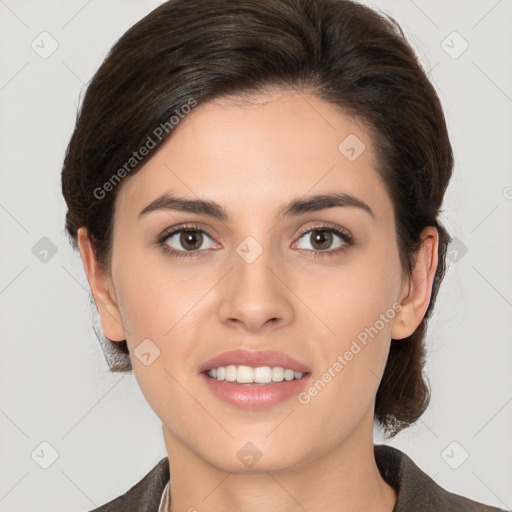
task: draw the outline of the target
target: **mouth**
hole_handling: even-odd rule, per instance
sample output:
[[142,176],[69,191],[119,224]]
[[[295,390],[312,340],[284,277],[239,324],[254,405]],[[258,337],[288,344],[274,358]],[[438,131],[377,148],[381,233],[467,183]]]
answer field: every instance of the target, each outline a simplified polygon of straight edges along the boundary
[[[291,371],[294,373],[310,373],[312,368],[283,353],[270,350],[252,351],[245,349],[234,349],[220,354],[204,362],[199,368],[199,373],[216,370],[223,368],[225,369],[220,371],[220,378],[227,370],[228,381],[233,380],[237,380],[239,372],[242,379],[246,376],[250,377],[250,372],[257,368],[257,378],[263,377],[270,381],[275,372],[276,382],[282,372],[284,379],[291,380]],[[258,368],[270,368],[271,377],[268,379],[268,370],[262,370]],[[219,377],[212,374],[213,379]],[[237,369],[242,366],[241,372]],[[274,372],[272,370],[278,368]]]
[[242,385],[266,385],[292,381],[301,379],[308,375],[308,372],[302,372],[280,366],[262,366],[254,367],[243,365],[228,365],[214,368],[208,370],[202,373],[207,377],[219,381],[224,381]]
[[[222,403],[241,409],[257,410],[269,408],[277,404],[291,400],[304,390],[311,380],[311,374],[307,373],[301,373],[292,379],[288,380],[284,379],[280,381],[260,382],[254,382],[254,377],[252,382],[239,382],[236,380],[231,381],[218,379],[218,372],[216,377],[208,375],[213,369],[200,374],[208,392]],[[268,378],[268,371],[264,370],[267,374],[266,380]],[[253,369],[258,373],[258,368]]]
[[270,351],[251,351],[240,349],[220,354],[205,362],[199,369],[199,375],[205,384],[208,392],[224,403],[239,408],[256,410],[266,408],[291,399],[303,390],[310,383],[312,371],[308,366],[280,352]]

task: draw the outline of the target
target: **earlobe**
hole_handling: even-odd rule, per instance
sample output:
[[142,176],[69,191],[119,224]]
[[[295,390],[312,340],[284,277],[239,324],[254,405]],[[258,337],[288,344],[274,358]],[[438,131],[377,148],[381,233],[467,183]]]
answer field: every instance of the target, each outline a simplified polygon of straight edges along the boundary
[[402,289],[401,309],[394,318],[391,333],[391,339],[403,339],[411,335],[420,324],[423,319],[429,304],[432,293],[432,287],[438,264],[438,254],[439,234],[436,228],[432,226],[427,226],[421,233],[422,244],[417,256],[415,264],[408,279]]
[[105,336],[112,341],[124,341],[126,338],[119,309],[115,295],[112,290],[111,279],[107,272],[100,265],[97,260],[94,246],[90,238],[87,228],[82,227],[77,230],[78,243],[84,268],[99,314],[100,325]]

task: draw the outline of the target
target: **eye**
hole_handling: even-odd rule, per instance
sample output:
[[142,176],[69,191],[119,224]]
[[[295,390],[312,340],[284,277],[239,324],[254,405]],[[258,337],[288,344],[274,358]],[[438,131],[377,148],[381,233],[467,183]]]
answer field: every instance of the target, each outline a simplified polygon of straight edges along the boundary
[[[198,226],[192,225],[188,225],[178,227],[166,232],[158,239],[158,243],[166,254],[179,257],[201,257],[207,255],[209,251],[206,249],[214,249],[220,247],[212,238],[208,232]],[[301,234],[299,240],[304,238],[309,246],[304,248],[299,246],[298,242],[293,243],[292,248],[298,248],[300,252],[305,251],[309,254],[312,253],[313,257],[335,255],[343,251],[354,243],[352,235],[341,227],[323,224],[309,229]],[[207,238],[211,243],[208,248]],[[336,244],[332,248],[333,242]]]
[[[303,248],[299,247],[299,249],[310,251],[318,253],[336,254],[344,250],[353,243],[353,239],[351,235],[342,228],[323,224],[325,225],[313,227],[302,233],[299,240],[304,238],[308,247]],[[336,238],[341,241],[336,242]],[[298,242],[295,242],[294,246],[296,246]],[[336,245],[332,246],[334,242]]]
[[165,252],[173,255],[187,257],[196,256],[200,256],[203,251],[211,247],[205,246],[206,236],[212,243],[213,241],[209,234],[204,230],[196,226],[182,226],[162,235],[158,242]]

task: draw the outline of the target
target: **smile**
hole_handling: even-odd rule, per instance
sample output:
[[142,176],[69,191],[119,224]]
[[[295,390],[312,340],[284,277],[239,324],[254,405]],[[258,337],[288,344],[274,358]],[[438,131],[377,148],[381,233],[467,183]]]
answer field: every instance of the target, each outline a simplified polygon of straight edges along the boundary
[[304,373],[279,366],[272,367],[268,366],[252,367],[244,365],[229,365],[211,369],[207,373],[208,377],[221,381],[235,382],[241,384],[265,384],[282,382],[283,380],[290,381],[303,378]]

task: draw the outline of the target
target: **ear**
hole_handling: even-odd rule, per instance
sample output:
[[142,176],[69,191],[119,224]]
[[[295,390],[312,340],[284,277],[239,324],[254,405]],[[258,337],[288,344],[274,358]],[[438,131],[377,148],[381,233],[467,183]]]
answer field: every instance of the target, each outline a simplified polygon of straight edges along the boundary
[[105,336],[112,341],[124,341],[126,337],[118,305],[115,295],[111,278],[107,271],[98,263],[94,246],[91,240],[87,228],[82,227],[77,230],[78,243],[85,272],[99,313],[100,325]]
[[420,324],[425,314],[429,304],[432,292],[432,287],[438,264],[438,256],[439,234],[436,228],[432,226],[428,226],[421,232],[422,245],[417,255],[417,259],[411,272],[402,289],[399,301],[402,307],[397,313],[394,318],[391,332],[391,339],[402,339],[411,335]]

